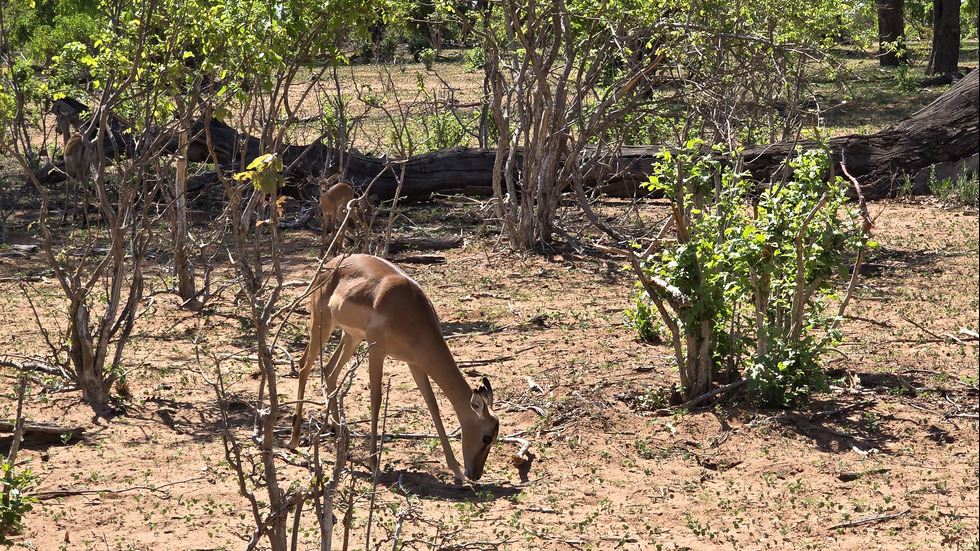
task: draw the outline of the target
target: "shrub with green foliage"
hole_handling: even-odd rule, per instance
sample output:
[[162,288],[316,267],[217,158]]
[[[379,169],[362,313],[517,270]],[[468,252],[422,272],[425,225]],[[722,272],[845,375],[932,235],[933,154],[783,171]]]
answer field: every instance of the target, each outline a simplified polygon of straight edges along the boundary
[[659,320],[655,315],[655,309],[651,306],[649,297],[646,292],[641,290],[635,300],[635,308],[628,308],[624,311],[625,321],[626,325],[635,331],[640,339],[645,342],[653,344],[660,344],[663,340],[662,325]]
[[965,173],[955,178],[941,179],[935,177],[934,172],[930,177],[928,183],[930,192],[938,196],[942,203],[955,204],[976,208],[980,202],[977,197],[980,196],[978,177],[976,173],[969,174]]
[[14,473],[14,465],[4,459],[0,461],[0,470],[2,474],[0,481],[2,485],[0,504],[0,545],[11,546],[14,542],[8,539],[9,535],[18,534],[22,529],[22,516],[33,509],[33,505],[37,500],[25,495],[25,490],[36,482],[37,477],[28,469],[23,469],[18,473]]
[[679,154],[663,153],[649,185],[675,198],[676,241],[664,239],[641,263],[641,283],[656,308],[636,309],[636,316],[656,310],[670,329],[687,399],[697,395],[722,370],[743,374],[750,399],[760,407],[793,407],[805,403],[812,391],[824,387],[822,356],[843,338],[838,326],[840,312],[830,309],[842,283],[850,276],[846,259],[867,243],[856,214],[845,202],[845,185],[839,177],[828,183],[829,159],[823,151],[807,151],[791,161],[793,176],[758,193],[754,185],[743,180],[737,171],[695,151],[696,142]]

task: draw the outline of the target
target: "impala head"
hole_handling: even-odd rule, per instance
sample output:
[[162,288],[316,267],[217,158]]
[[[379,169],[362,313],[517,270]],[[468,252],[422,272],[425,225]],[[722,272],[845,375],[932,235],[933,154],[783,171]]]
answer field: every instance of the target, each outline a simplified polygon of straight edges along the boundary
[[462,422],[462,452],[464,463],[464,475],[468,478],[475,481],[481,478],[489,452],[498,435],[499,421],[492,411],[493,401],[492,389],[488,380],[484,378],[481,387],[473,390],[469,405],[476,416],[466,416],[467,420]]

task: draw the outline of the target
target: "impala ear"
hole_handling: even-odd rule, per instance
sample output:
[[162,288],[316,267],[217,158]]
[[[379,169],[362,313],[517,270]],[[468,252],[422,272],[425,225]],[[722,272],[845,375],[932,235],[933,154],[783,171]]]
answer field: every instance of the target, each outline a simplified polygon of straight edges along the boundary
[[470,402],[471,407],[476,413],[482,417],[492,408],[493,402],[493,392],[488,379],[484,377],[480,388],[474,390]]

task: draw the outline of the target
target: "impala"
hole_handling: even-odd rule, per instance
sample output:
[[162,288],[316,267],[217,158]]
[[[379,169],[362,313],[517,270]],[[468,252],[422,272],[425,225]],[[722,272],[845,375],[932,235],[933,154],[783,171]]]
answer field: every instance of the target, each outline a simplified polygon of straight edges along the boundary
[[[371,400],[371,428],[369,466],[374,473],[378,473],[377,431],[382,395],[382,375],[385,358],[389,357],[406,362],[431,414],[450,469],[459,483],[465,477],[476,481],[482,476],[488,453],[498,434],[499,422],[492,409],[493,401],[492,389],[485,377],[481,387],[472,389],[459,369],[444,339],[434,307],[419,285],[401,270],[386,260],[368,255],[358,254],[333,258],[316,278],[311,303],[310,341],[302,357],[296,411],[289,448],[296,449],[302,424],[302,408],[306,382],[316,358],[336,326],[342,329],[341,341],[324,368],[328,395],[328,415],[335,424],[340,420],[335,392],[339,373],[363,340],[369,344],[369,376]],[[429,378],[445,393],[456,413],[461,428],[464,469],[461,473],[444,428]]]
[[323,215],[323,228],[325,232],[333,233],[335,225],[343,219],[343,211],[350,208],[350,203],[354,196],[354,191],[352,187],[346,183],[340,182],[328,187],[330,179],[321,181],[321,192],[320,205]]
[[76,133],[68,139],[64,148],[65,172],[72,178],[81,181],[87,180],[89,173],[89,161],[87,151],[80,134]]

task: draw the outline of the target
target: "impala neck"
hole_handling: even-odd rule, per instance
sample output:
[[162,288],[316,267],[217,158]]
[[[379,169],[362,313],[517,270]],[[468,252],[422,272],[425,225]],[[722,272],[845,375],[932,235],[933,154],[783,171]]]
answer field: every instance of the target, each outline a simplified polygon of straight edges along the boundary
[[456,412],[458,418],[462,420],[463,416],[474,413],[469,403],[473,393],[472,389],[457,365],[447,345],[443,342],[441,346],[437,347],[439,353],[434,356],[433,361],[430,365],[423,366],[429,376],[448,398]]

